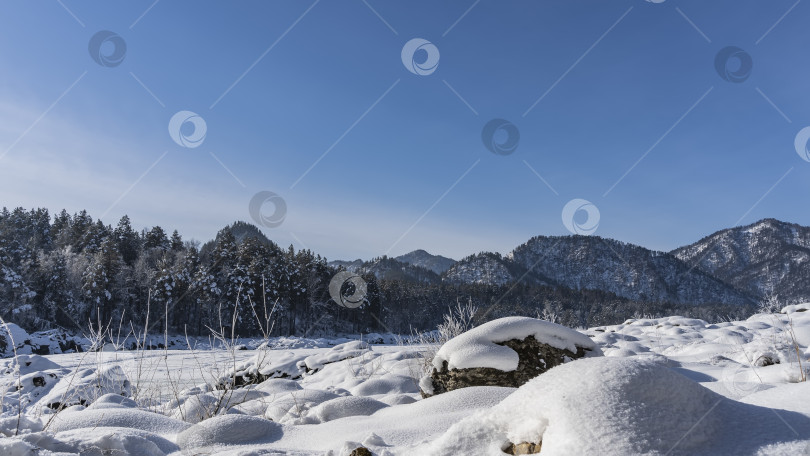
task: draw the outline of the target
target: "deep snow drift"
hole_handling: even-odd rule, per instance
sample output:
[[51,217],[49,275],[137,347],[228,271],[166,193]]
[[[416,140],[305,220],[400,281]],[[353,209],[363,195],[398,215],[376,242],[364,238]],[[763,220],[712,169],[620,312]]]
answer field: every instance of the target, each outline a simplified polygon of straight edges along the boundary
[[780,418],[790,423],[788,427],[774,416],[774,410],[741,403],[724,397],[651,360],[604,358],[592,358],[570,363],[555,368],[529,382],[492,409],[480,412],[454,425],[439,439],[410,453],[417,454],[497,454],[510,443],[542,442],[542,454],[555,455],[590,454],[750,454],[766,445],[796,440],[794,431],[810,437],[810,416],[780,410]]
[[[511,349],[493,343],[520,333],[556,346],[589,345],[606,356],[566,362],[519,388],[471,387],[421,399],[417,380],[434,366],[423,358],[424,346],[374,345],[345,339],[328,342],[277,340],[253,350],[195,350],[79,353],[42,356],[30,355],[0,360],[0,435],[0,455],[67,454],[165,455],[210,454],[346,455],[361,445],[378,455],[500,455],[509,443],[542,443],[541,454],[810,454],[810,382],[800,382],[807,365],[810,335],[810,304],[786,307],[781,314],[758,314],[745,321],[712,324],[682,317],[630,320],[620,325],[592,328],[582,332],[563,330],[537,320],[517,318],[499,320],[479,327],[441,349],[437,358],[459,366],[486,363],[501,369],[513,368]],[[218,390],[236,375],[242,378],[241,388]]]

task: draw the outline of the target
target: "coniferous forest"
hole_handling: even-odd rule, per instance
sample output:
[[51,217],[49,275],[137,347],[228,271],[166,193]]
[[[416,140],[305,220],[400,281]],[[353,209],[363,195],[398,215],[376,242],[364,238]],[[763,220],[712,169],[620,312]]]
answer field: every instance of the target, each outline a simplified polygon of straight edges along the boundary
[[[540,316],[575,328],[620,323],[628,318],[678,314],[713,320],[743,317],[754,309],[742,306],[692,306],[658,302],[632,301],[601,290],[573,290],[566,287],[512,283],[500,285],[465,284],[423,279],[436,274],[414,267],[383,256],[369,262],[381,268],[366,268],[361,276],[367,284],[364,303],[358,308],[341,307],[330,298],[329,282],[339,270],[327,265],[327,259],[311,251],[278,246],[251,223],[237,222],[220,230],[214,239],[204,244],[183,239],[179,232],[157,226],[137,231],[126,215],[114,226],[106,225],[83,210],[72,215],[64,210],[52,216],[47,209],[2,209],[0,222],[0,317],[31,331],[58,328],[79,332],[97,324],[139,328],[148,327],[151,332],[197,335],[207,335],[211,328],[228,328],[241,337],[257,336],[270,325],[274,336],[285,335],[312,336],[378,332],[408,333],[434,329],[452,305],[470,302],[478,308],[478,323],[508,315]],[[397,267],[409,269],[410,274],[396,274]]]

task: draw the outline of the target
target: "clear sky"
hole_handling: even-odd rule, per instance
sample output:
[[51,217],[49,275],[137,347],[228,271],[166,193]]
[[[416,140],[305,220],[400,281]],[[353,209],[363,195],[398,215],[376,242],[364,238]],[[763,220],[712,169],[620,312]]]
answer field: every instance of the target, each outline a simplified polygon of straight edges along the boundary
[[[569,235],[566,226],[666,251],[718,230],[768,217],[809,225],[810,164],[798,154],[793,140],[810,122],[810,3],[792,0],[754,1],[419,1],[73,1],[1,1],[0,14],[0,205],[88,211],[111,225],[127,213],[137,228],[158,224],[204,242],[235,219],[255,222],[249,208],[252,197],[263,191],[257,213],[265,215],[263,231],[280,244],[307,247],[332,259],[398,255],[417,248],[456,258],[484,250],[506,252],[535,235]],[[169,131],[170,119],[181,110],[197,114],[197,130],[183,113],[173,136]],[[573,199],[587,200],[566,211],[575,222],[563,222],[564,207]]]

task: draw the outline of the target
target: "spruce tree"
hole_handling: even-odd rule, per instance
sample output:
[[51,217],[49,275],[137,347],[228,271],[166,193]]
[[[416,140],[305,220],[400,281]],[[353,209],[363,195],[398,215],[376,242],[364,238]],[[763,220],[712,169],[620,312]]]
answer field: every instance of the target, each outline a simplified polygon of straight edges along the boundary
[[103,241],[98,250],[94,255],[83,277],[83,291],[84,295],[101,321],[106,324],[112,317],[115,309],[117,285],[116,281],[122,262],[119,252],[113,239],[108,238]]

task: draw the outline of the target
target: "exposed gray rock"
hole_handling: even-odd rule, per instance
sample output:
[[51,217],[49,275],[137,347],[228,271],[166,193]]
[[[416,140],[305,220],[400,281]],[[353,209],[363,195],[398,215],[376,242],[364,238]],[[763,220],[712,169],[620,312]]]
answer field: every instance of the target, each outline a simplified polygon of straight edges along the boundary
[[523,442],[518,444],[510,443],[508,447],[502,452],[512,455],[522,455],[535,454],[540,453],[542,442],[536,444],[529,442]]
[[368,449],[366,448],[361,446],[353,450],[350,454],[350,456],[373,456],[372,452]]

